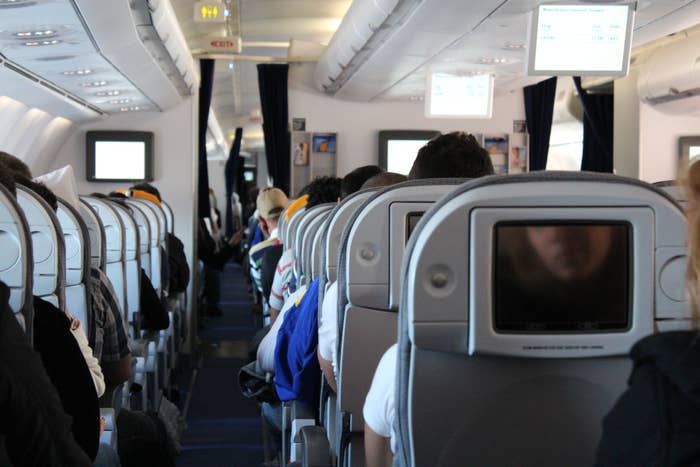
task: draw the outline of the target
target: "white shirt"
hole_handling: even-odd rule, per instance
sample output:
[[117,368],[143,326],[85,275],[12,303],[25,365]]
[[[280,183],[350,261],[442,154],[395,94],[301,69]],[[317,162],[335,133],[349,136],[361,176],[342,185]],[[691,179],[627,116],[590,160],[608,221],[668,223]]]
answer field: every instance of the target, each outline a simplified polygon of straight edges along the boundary
[[257,354],[257,369],[262,372],[274,372],[274,359],[277,340],[277,336],[282,325],[286,313],[294,304],[299,297],[302,297],[306,290],[306,286],[302,286],[286,300],[278,316],[265,336],[261,341],[258,347]]
[[75,330],[71,329],[71,332],[76,340],[83,356],[90,371],[96,391],[98,397],[101,397],[105,391],[105,383],[102,371],[98,360],[93,356],[93,352],[89,345],[87,338],[83,330],[82,324]]
[[364,422],[376,433],[386,438],[391,438],[391,451],[396,454],[396,437],[393,430],[395,413],[395,382],[397,367],[397,344],[393,344],[383,355],[376,369],[363,409]]
[[278,262],[275,273],[269,299],[269,307],[277,309],[281,309],[290,295],[289,290],[289,285],[293,272],[293,253],[291,248],[284,251]]
[[328,360],[332,362],[334,375],[337,377],[337,342],[338,328],[337,315],[338,287],[337,282],[332,282],[325,293],[319,317],[318,344],[319,353],[324,360]]

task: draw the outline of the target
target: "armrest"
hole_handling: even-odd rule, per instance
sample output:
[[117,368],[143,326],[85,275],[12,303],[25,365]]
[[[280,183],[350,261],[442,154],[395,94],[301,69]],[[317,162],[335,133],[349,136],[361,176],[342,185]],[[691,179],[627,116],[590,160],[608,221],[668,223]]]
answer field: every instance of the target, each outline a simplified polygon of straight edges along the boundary
[[331,467],[332,463],[330,448],[325,432],[322,427],[314,426],[307,426],[302,428],[299,433],[302,446],[301,462],[303,467]]

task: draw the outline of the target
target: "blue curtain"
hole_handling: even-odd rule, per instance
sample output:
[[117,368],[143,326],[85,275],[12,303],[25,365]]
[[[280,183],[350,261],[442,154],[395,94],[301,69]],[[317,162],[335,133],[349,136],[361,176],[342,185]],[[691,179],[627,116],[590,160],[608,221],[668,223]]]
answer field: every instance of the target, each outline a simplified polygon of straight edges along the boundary
[[[240,198],[240,186],[243,175],[243,161],[240,155],[240,151],[243,129],[240,127],[236,128],[235,137],[225,167],[226,204],[226,237],[229,238],[233,235],[233,225],[231,200],[234,193],[239,193]],[[245,203],[241,197],[241,203]]]
[[553,77],[534,85],[528,86],[524,88],[524,99],[527,124],[527,130],[529,134],[529,169],[532,171],[546,169],[548,151],[551,132],[554,105],[556,90],[557,78]]
[[289,193],[290,177],[290,143],[288,109],[288,64],[283,64],[257,64],[260,97],[262,113],[266,156],[268,172],[273,181],[275,187],[282,189],[285,193]]
[[613,134],[614,98],[613,94],[590,94],[581,87],[581,77],[574,77],[573,79],[584,110],[583,129],[583,148],[581,170],[611,173],[613,172]]
[[199,218],[210,218],[209,186],[206,142],[206,135],[208,124],[208,118],[212,95],[214,68],[214,60],[210,59],[200,59],[200,68],[201,80],[199,93],[198,144],[198,214]]

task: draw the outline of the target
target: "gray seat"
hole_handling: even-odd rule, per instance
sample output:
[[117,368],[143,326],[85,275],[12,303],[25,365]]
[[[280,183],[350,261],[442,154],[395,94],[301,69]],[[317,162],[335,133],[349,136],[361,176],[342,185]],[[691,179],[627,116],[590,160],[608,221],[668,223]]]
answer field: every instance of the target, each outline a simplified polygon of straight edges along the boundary
[[172,234],[174,233],[174,215],[172,209],[169,204],[162,200],[161,201],[161,206],[165,215],[166,219],[167,231]]
[[626,353],[638,339],[659,330],[692,326],[683,288],[686,260],[685,219],[679,206],[663,192],[643,182],[619,177],[577,173],[538,173],[471,180],[441,200],[423,218],[409,242],[401,275],[405,284],[400,301],[395,433],[398,448],[393,465],[410,466],[497,465],[592,466],[603,419],[625,388],[631,365]]
[[284,246],[285,250],[289,249],[294,247],[294,242],[296,231],[299,227],[299,223],[306,209],[307,208],[302,207],[293,213],[289,220],[284,223],[284,235],[282,239]]
[[10,291],[9,304],[15,315],[31,340],[32,334],[33,312],[32,300],[33,282],[33,267],[32,244],[29,227],[27,223],[22,210],[15,197],[2,186],[0,186],[0,280],[6,284]]
[[42,198],[31,190],[21,185],[17,185],[17,201],[23,212],[31,233],[33,258],[33,294],[51,303],[60,309],[64,309],[65,299],[63,288],[65,281],[65,249],[62,229],[54,211]]
[[338,271],[338,357],[336,429],[344,443],[339,445],[339,465],[364,466],[364,423],[362,409],[377,363],[386,349],[396,342],[398,300],[401,288],[398,274],[408,236],[411,219],[427,210],[440,198],[452,190],[461,182],[458,178],[410,181],[388,187],[372,194],[353,214],[344,229],[339,248]]
[[672,197],[685,210],[688,204],[688,199],[684,189],[680,186],[676,180],[670,180],[666,181],[662,181],[654,183],[654,186],[660,188]]
[[162,259],[161,254],[161,246],[165,238],[164,226],[165,228],[164,219],[161,212],[157,212],[157,205],[149,201],[136,198],[129,198],[130,204],[137,204],[141,206],[150,226],[150,278],[154,288],[160,296],[162,290],[161,263]]
[[311,248],[310,262],[306,269],[311,271],[311,278],[320,278],[321,274],[321,267],[322,259],[325,254],[323,250],[323,241],[330,223],[330,218],[331,210],[324,218],[321,225],[317,228],[312,241]]
[[139,233],[139,246],[140,266],[149,278],[151,277],[151,251],[150,246],[151,242],[150,238],[151,236],[150,225],[144,211],[144,206],[138,203],[134,203],[129,198],[124,201],[131,207],[134,220],[137,225]]
[[295,254],[294,271],[300,285],[308,284],[311,281],[310,276],[304,268],[310,258],[310,245],[316,230],[335,205],[335,203],[325,203],[305,210],[299,221],[293,240],[293,246]]
[[87,325],[90,301],[87,285],[90,275],[90,238],[88,229],[79,212],[72,206],[64,200],[59,198],[56,215],[61,225],[63,233],[65,248],[65,290],[66,308],[74,317]]
[[136,323],[138,314],[140,307],[140,249],[141,245],[140,236],[140,229],[135,219],[134,212],[128,205],[124,204],[120,201],[111,201],[110,205],[119,216],[124,227],[124,259],[123,257],[126,303],[126,308],[123,310],[124,314],[124,319],[126,323]]
[[106,248],[104,227],[93,207],[83,199],[80,199],[80,215],[88,230],[90,250],[90,262],[91,266],[99,269],[105,272],[106,262]]

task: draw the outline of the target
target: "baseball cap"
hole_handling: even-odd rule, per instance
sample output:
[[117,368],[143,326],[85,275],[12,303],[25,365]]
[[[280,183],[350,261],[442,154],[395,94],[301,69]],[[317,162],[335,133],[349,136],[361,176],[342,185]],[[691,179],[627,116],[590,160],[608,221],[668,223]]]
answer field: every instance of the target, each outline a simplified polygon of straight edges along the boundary
[[288,199],[282,190],[275,188],[267,188],[260,191],[257,200],[257,207],[259,216],[265,219],[277,218],[288,205]]

